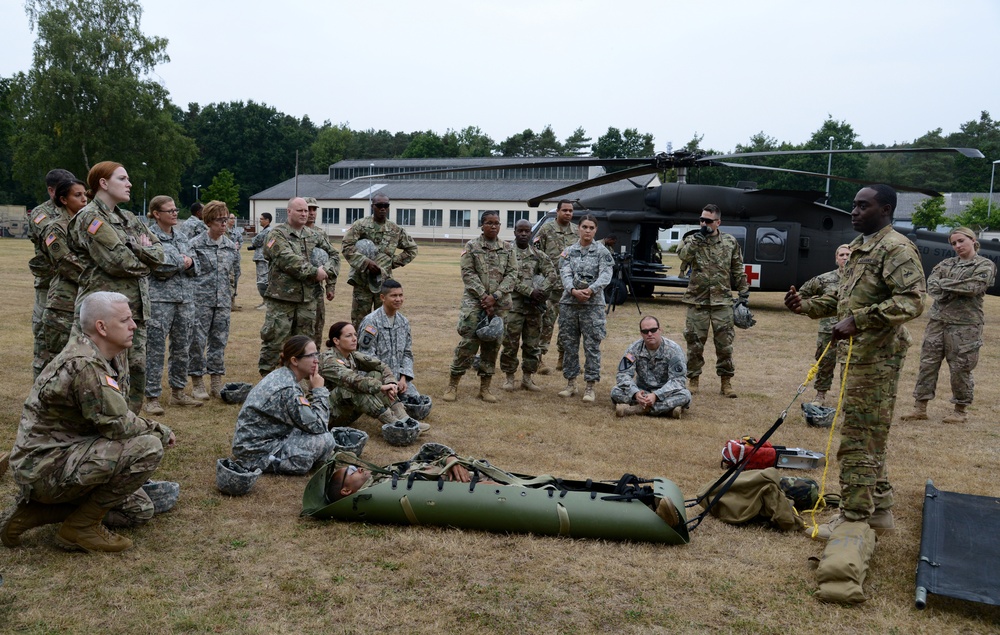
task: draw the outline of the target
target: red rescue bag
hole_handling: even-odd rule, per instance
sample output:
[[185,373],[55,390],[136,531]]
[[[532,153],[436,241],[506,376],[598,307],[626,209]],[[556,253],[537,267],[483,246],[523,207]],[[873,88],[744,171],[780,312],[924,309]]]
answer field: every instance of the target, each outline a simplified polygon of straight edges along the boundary
[[757,448],[759,442],[755,438],[747,436],[741,439],[728,441],[722,451],[722,458],[721,467],[726,468],[733,467],[748,456],[744,469],[763,469],[777,466],[777,451],[770,442],[766,441]]

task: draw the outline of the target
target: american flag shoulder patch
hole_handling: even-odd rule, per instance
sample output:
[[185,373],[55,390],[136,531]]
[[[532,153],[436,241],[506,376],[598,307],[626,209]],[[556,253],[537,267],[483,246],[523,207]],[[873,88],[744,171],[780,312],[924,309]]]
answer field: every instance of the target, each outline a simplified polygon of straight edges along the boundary
[[103,221],[99,219],[94,219],[88,227],[87,232],[92,235],[96,234],[96,233],[103,225]]

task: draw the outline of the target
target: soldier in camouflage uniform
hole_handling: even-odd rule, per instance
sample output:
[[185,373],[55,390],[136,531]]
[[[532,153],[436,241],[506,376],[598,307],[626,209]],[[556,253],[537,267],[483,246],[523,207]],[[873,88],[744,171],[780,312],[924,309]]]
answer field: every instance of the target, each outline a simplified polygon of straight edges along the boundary
[[582,216],[579,226],[580,240],[560,253],[559,271],[564,291],[560,301],[559,336],[563,346],[563,375],[567,380],[567,387],[558,393],[561,397],[569,398],[577,394],[576,378],[580,372],[579,357],[580,342],[582,337],[585,356],[584,376],[587,385],[583,397],[584,402],[591,403],[595,401],[594,386],[600,379],[600,367],[601,363],[600,344],[607,334],[604,289],[611,280],[614,265],[611,253],[602,243],[594,241],[597,228],[596,219],[592,214]]
[[140,486],[153,474],[162,459],[164,447],[172,447],[176,438],[168,427],[129,412],[126,396],[130,382],[124,353],[131,344],[135,326],[126,296],[109,292],[93,292],[84,299],[80,308],[81,330],[39,375],[26,402],[9,464],[16,482],[20,487],[20,500],[0,521],[0,539],[8,548],[19,545],[21,533],[34,527],[63,521],[55,540],[63,548],[115,552],[132,547],[131,540],[108,531],[101,523],[129,526],[146,522],[153,516],[154,506]]
[[62,169],[53,169],[47,173],[45,180],[49,198],[34,208],[28,215],[28,236],[34,246],[34,255],[29,261],[28,265],[34,279],[35,299],[32,315],[32,331],[34,339],[33,351],[35,360],[33,370],[36,378],[42,367],[37,364],[47,361],[45,354],[46,350],[42,316],[47,300],[48,289],[55,270],[45,242],[48,235],[48,225],[63,216],[55,201],[55,190],[62,181],[75,180],[75,176],[69,171]]
[[521,387],[534,392],[542,389],[533,382],[532,375],[537,372],[541,355],[541,332],[546,311],[545,304],[555,277],[555,270],[548,256],[531,244],[531,222],[522,219],[515,224],[515,241],[518,269],[517,280],[512,295],[512,309],[507,315],[500,367],[506,378],[503,388],[508,391],[516,390],[514,374],[517,369],[517,356],[519,344],[522,350],[522,376]]
[[[385,194],[376,194],[372,200],[372,215],[352,223],[342,242],[343,257],[352,265],[351,276],[348,283],[354,287],[353,293],[351,317],[352,322],[357,328],[366,315],[376,308],[378,303],[378,294],[369,288],[369,276],[381,274],[384,278],[393,276],[393,269],[405,266],[417,256],[417,245],[400,226],[388,219],[390,200]],[[368,259],[356,250],[356,242],[366,238],[373,242],[379,252],[376,260]]]
[[691,268],[689,284],[682,301],[689,305],[684,333],[688,349],[687,371],[690,391],[696,394],[704,363],[704,348],[711,325],[717,358],[716,371],[721,378],[720,394],[732,398],[738,397],[731,387],[731,379],[735,373],[733,358],[734,324],[732,291],[737,290],[741,302],[748,302],[749,289],[739,245],[733,236],[720,232],[721,212],[717,205],[709,204],[702,210],[700,218],[701,231],[686,237],[677,252],[683,268]]
[[[351,425],[362,413],[374,418],[384,425],[407,420],[408,416],[403,405],[399,400],[398,381],[392,369],[377,358],[357,351],[358,337],[352,324],[342,321],[330,326],[329,350],[321,356],[319,372],[323,377],[330,392],[330,428]],[[421,432],[430,428],[429,424],[420,424]]]
[[618,367],[617,384],[611,391],[611,400],[615,405],[616,415],[620,417],[642,414],[671,417],[678,420],[691,401],[691,394],[686,388],[686,370],[685,355],[680,346],[660,334],[660,325],[656,317],[648,316],[640,320],[641,338],[628,347]]
[[159,239],[164,251],[164,264],[154,268],[150,278],[149,293],[151,304],[151,317],[148,323],[146,397],[145,411],[152,415],[161,415],[165,413],[160,401],[164,363],[168,336],[170,341],[168,380],[171,390],[170,405],[189,406],[201,406],[203,402],[191,398],[182,391],[186,384],[195,312],[193,276],[198,274],[199,270],[185,234],[177,229],[177,209],[174,200],[167,196],[156,196],[149,202],[150,231]]
[[312,249],[315,245],[313,232],[305,227],[308,215],[307,202],[299,196],[288,201],[288,222],[275,227],[271,232],[265,246],[269,263],[268,284],[265,302],[267,313],[260,333],[262,342],[258,366],[262,377],[277,366],[281,344],[292,335],[301,334],[313,338],[316,318],[316,301],[311,285],[337,275],[336,263],[332,261],[321,267],[313,265],[310,258]]
[[927,402],[934,398],[941,362],[946,359],[949,367],[954,411],[942,420],[946,423],[964,423],[967,418],[966,410],[973,400],[974,383],[972,373],[977,365],[981,346],[984,321],[983,300],[985,293],[995,283],[996,265],[988,259],[978,255],[979,242],[974,232],[964,227],[952,229],[948,240],[958,255],[944,260],[935,265],[927,281],[928,295],[935,300],[930,311],[930,320],[925,330],[920,359],[920,366],[914,391],[915,404],[913,411],[903,416],[901,420],[927,420]]
[[[190,357],[187,368],[194,389],[192,395],[195,399],[206,400],[210,397],[221,398],[222,379],[225,374],[225,349],[229,339],[232,297],[231,290],[232,271],[240,255],[237,246],[224,234],[229,214],[225,202],[211,201],[205,206],[203,218],[208,229],[191,240],[189,245],[198,273],[194,280],[194,336],[191,341]],[[204,374],[210,375],[210,394],[205,393]]]
[[381,295],[382,305],[362,320],[359,336],[358,350],[362,353],[377,358],[388,366],[398,378],[398,391],[400,395],[406,394],[419,398],[420,394],[413,383],[414,375],[414,360],[412,350],[412,336],[408,319],[399,312],[404,302],[403,286],[397,281],[390,278],[383,282]]
[[[572,220],[574,207],[572,201],[564,199],[560,201],[557,207],[557,215],[555,220],[544,224],[539,230],[535,239],[535,245],[548,256],[554,267],[558,265],[560,253],[578,240],[578,227]],[[559,316],[560,303],[564,290],[557,270],[545,313],[540,337],[541,357],[547,354]],[[557,363],[556,370],[562,370],[563,354],[561,341],[557,338]],[[540,360],[538,374],[547,375],[550,370],[544,365],[544,360]]]
[[516,252],[511,244],[498,239],[500,228],[499,214],[495,212],[484,212],[481,218],[482,236],[468,241],[460,259],[462,277],[464,288],[458,324],[458,333],[462,338],[456,348],[450,370],[450,383],[443,396],[444,401],[455,401],[457,397],[457,388],[462,376],[471,367],[477,351],[481,354],[478,372],[481,380],[479,398],[488,403],[499,401],[490,389],[500,345],[499,341],[480,341],[475,333],[483,316],[504,318],[512,305],[510,294],[517,280]]
[[[827,391],[831,388],[833,376],[836,365],[836,347],[831,345],[828,351],[827,349],[832,340],[832,330],[838,319],[834,316],[820,318],[815,357],[820,362],[814,383],[814,387],[817,391],[813,402],[824,407]],[[817,276],[804,283],[799,290],[799,295],[806,299],[830,294],[835,294],[840,283],[842,270],[850,255],[850,250],[848,244],[843,244],[836,249],[835,259],[838,269]],[[827,355],[822,356],[825,350]]]
[[191,215],[185,221],[178,226],[178,230],[184,233],[189,240],[208,229],[202,219],[202,212],[204,205],[200,202],[196,202],[190,207]]
[[[233,457],[244,467],[251,471],[255,469],[281,474],[306,474],[313,466],[324,462],[336,446],[335,438],[328,429],[329,411],[329,393],[320,374],[316,346],[307,335],[297,335],[287,339],[280,353],[280,366],[261,380],[249,393],[238,415],[232,448]],[[308,379],[311,389],[307,398],[299,384]],[[305,208],[302,200],[303,224]]]
[[893,230],[891,221],[896,202],[895,190],[885,185],[874,185],[861,189],[855,197],[851,214],[853,228],[863,234],[850,243],[851,254],[844,270],[838,292],[804,301],[793,286],[786,295],[785,304],[790,310],[816,319],[836,314],[840,319],[831,332],[834,342],[853,338],[850,360],[846,359],[848,347],[839,348],[841,366],[848,362],[840,443],[838,454],[842,498],[839,516],[821,527],[817,537],[827,539],[837,525],[845,520],[867,522],[879,534],[893,529],[893,493],[885,464],[888,435],[893,414],[899,375],[911,338],[903,324],[921,314],[926,286],[920,259],[915,246],[904,236]]
[[118,204],[129,200],[131,185],[124,167],[114,162],[106,161],[97,164],[91,169],[87,180],[91,202],[72,219],[69,225],[70,248],[75,252],[84,268],[79,280],[79,292],[77,303],[94,291],[117,291],[128,297],[133,318],[137,326],[128,358],[131,382],[129,390],[129,406],[133,413],[138,413],[143,402],[146,379],[146,321],[151,318],[148,290],[148,277],[152,269],[163,264],[163,250],[158,240],[143,223],[130,212],[119,208]]
[[[226,231],[226,235],[236,246],[238,255],[242,247],[244,232],[243,228],[237,226],[237,218],[235,214],[230,213],[228,219]],[[238,290],[238,282],[241,275],[241,269],[240,258],[237,258],[234,266],[230,274],[230,283],[232,291],[232,309],[237,311],[243,308],[235,302]]]
[[265,212],[260,215],[260,221],[261,229],[254,237],[248,249],[254,252],[253,259],[256,269],[256,285],[263,302],[258,308],[264,308],[263,300],[266,296],[267,283],[268,277],[268,264],[264,247],[266,243],[268,235],[271,229],[272,215]]
[[55,273],[50,280],[42,317],[42,325],[40,331],[41,349],[36,351],[33,368],[36,377],[48,362],[57,355],[68,342],[74,321],[75,304],[78,291],[78,280],[84,269],[76,255],[69,249],[67,231],[70,219],[88,203],[85,193],[87,187],[80,180],[72,179],[60,183],[56,188],[54,199],[57,207],[57,218],[48,224],[41,245],[43,252],[50,262],[50,271]]
[[324,338],[325,316],[325,301],[332,301],[335,297],[335,288],[341,265],[341,259],[340,255],[330,242],[325,230],[315,225],[319,205],[315,198],[307,197],[308,216],[306,226],[311,232],[308,241],[310,246],[311,262],[314,266],[324,266],[333,267],[333,275],[328,278],[325,286],[319,283],[314,284],[312,290],[317,306],[313,336],[318,345]]

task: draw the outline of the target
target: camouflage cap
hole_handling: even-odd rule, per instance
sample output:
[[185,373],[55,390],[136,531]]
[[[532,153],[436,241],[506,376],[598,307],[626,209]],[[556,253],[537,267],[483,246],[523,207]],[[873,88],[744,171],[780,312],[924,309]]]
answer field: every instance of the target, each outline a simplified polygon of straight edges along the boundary
[[801,512],[812,509],[819,499],[820,493],[819,484],[813,479],[805,477],[781,477],[779,484],[786,498],[791,500],[795,509]]
[[335,427],[330,429],[335,441],[335,447],[334,452],[338,452],[342,451],[351,452],[360,458],[369,436],[366,432],[350,427]]
[[307,207],[313,207],[317,208],[320,207],[315,197],[305,197],[304,201],[305,200],[307,204]]
[[217,487],[222,493],[232,496],[241,496],[249,493],[261,473],[261,469],[249,470],[236,461],[226,458],[217,460],[217,470],[216,481]]
[[420,433],[420,428],[418,422],[411,418],[405,419],[382,425],[382,434],[388,444],[395,446],[404,446],[412,444],[416,440]]
[[225,384],[220,392],[221,399],[226,403],[233,404],[242,404],[247,397],[253,386],[245,382],[229,382]]
[[430,396],[426,395],[421,395],[405,394],[400,398],[409,417],[421,421],[428,417],[432,406],[432,401]]
[[143,484],[142,488],[152,501],[154,508],[154,514],[160,514],[170,511],[176,504],[179,497],[179,484],[175,482],[165,481],[156,481],[150,480]]
[[801,407],[803,411],[807,425],[815,427],[822,427],[829,428],[833,423],[836,409],[822,406],[816,403],[802,403]]

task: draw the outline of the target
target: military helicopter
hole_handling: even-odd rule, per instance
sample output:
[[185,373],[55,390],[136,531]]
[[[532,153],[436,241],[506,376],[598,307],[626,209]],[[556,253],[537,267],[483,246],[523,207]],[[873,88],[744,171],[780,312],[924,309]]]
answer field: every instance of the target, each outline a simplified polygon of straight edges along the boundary
[[[697,225],[702,208],[710,202],[719,206],[723,214],[722,231],[732,234],[740,244],[751,289],[763,291],[784,291],[834,267],[835,248],[856,238],[848,212],[826,204],[823,191],[757,189],[754,184],[732,187],[686,183],[689,168],[719,166],[755,170],[775,171],[867,185],[867,181],[833,175],[742,163],[732,163],[728,160],[787,155],[881,153],[958,153],[970,158],[985,158],[979,150],[967,148],[888,149],[777,151],[712,155],[682,151],[658,154],[653,157],[621,159],[571,158],[559,161],[529,161],[500,165],[411,172],[406,175],[473,171],[481,169],[519,169],[588,165],[626,168],[533,197],[527,204],[533,207],[588,188],[675,169],[678,181],[647,188],[634,182],[637,188],[575,200],[575,218],[590,213],[598,219],[598,240],[613,235],[616,241],[616,261],[625,271],[624,280],[635,297],[650,297],[659,286],[687,287],[687,277],[659,262],[657,241],[660,230],[679,225]],[[925,272],[929,273],[937,262],[955,255],[945,234],[920,230],[905,230],[920,252]],[[1000,265],[1000,244],[984,242],[979,253]],[[942,196],[934,190],[891,184],[897,190]],[[535,224],[535,232],[545,223],[555,221],[552,211]],[[370,178],[392,178],[391,173]],[[1000,294],[996,285],[988,292]]]

